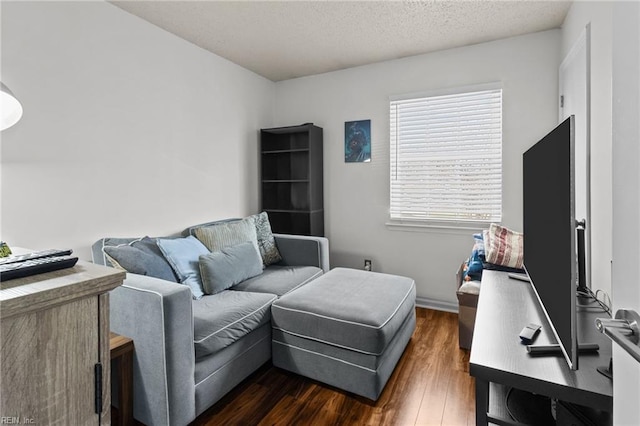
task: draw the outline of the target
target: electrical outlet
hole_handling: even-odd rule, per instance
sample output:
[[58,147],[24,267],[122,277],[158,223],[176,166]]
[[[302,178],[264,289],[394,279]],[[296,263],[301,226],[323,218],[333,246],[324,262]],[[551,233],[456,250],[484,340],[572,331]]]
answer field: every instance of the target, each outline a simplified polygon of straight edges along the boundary
[[364,262],[364,270],[369,271],[373,270],[372,269],[372,261],[368,259],[365,259]]

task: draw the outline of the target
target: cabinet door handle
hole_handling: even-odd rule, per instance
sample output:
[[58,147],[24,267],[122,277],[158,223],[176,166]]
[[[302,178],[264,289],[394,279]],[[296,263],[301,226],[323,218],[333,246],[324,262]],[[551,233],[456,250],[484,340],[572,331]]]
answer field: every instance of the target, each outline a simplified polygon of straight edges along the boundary
[[101,363],[97,363],[94,367],[94,376],[95,394],[94,405],[96,414],[101,414],[102,410],[102,367]]
[[616,312],[615,319],[601,318],[596,318],[596,326],[599,331],[607,336],[614,342],[620,346],[635,359],[640,363],[640,315],[633,310],[621,309]]

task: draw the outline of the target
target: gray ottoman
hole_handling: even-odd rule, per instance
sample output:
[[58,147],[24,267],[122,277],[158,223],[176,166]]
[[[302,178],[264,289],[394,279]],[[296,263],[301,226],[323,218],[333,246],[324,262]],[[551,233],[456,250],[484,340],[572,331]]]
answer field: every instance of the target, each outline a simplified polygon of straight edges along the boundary
[[415,285],[413,279],[393,275],[342,268],[335,268],[319,278],[294,291],[283,296],[272,304],[272,345],[273,365],[374,400],[378,398],[395,367],[415,329]]

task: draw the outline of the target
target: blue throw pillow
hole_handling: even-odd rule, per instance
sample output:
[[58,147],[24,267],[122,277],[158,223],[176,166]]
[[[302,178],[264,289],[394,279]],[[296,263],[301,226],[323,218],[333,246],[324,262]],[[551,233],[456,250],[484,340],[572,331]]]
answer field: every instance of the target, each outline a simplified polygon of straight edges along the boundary
[[207,294],[215,294],[227,289],[245,280],[261,274],[263,272],[261,256],[256,251],[254,245],[250,242],[246,242],[237,245],[225,247],[218,251],[199,256],[199,264],[204,292]]
[[163,255],[157,245],[155,239],[144,237],[125,244],[114,246],[104,246],[103,251],[108,258],[109,262],[129,272],[141,275],[145,275],[174,282],[179,282],[172,268]]
[[199,256],[210,252],[199,240],[192,236],[185,237],[187,238],[165,239],[157,238],[157,244],[160,249],[178,277],[181,283],[189,286],[193,295],[194,299],[199,299],[205,294],[203,293],[199,266]]

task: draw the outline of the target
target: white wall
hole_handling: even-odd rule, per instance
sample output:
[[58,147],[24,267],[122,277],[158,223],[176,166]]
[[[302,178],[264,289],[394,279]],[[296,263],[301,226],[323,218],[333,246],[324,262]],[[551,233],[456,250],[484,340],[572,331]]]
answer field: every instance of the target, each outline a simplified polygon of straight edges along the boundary
[[[387,228],[389,200],[389,96],[400,94],[498,81],[503,83],[503,225],[522,231],[522,179],[521,156],[525,150],[552,129],[557,122],[558,69],[560,57],[560,30],[553,30],[540,33],[423,55],[277,83],[276,94],[275,125],[289,125],[312,122],[324,128],[325,228],[331,243],[331,266],[362,267],[364,258],[373,259],[373,270],[410,276],[416,280],[419,303],[446,308],[456,307],[454,274],[460,264],[470,253],[472,245],[471,231],[395,231]],[[368,163],[344,163],[344,121],[372,119],[372,161]]]
[[1,238],[13,245],[36,249],[72,247],[82,258],[89,258],[89,244],[103,236],[167,235],[199,222],[254,213],[258,208],[258,129],[272,124],[271,106],[275,84],[104,2],[2,2],[2,81],[10,87],[25,107],[22,121],[1,134]]
[[562,26],[562,59],[566,56],[587,24],[591,23],[591,59],[590,63],[591,79],[591,223],[592,263],[592,289],[601,289],[611,296],[612,222],[612,165],[612,88],[612,2],[574,2]]
[[[388,213],[388,99],[390,95],[496,81],[501,81],[504,89],[504,225],[521,231],[521,153],[556,124],[557,70],[560,58],[560,32],[556,30],[278,83],[273,83],[174,36],[105,2],[2,2],[2,79],[22,101],[26,114],[16,126],[1,133],[1,238],[14,245],[33,248],[70,247],[87,259],[91,242],[103,236],[158,235],[177,232],[193,223],[256,212],[258,206],[258,128],[312,121],[325,129],[325,230],[331,241],[332,266],[362,267],[364,257],[373,259],[374,270],[409,275],[416,280],[420,299],[445,308],[455,307],[454,272],[472,248],[471,231],[391,231],[385,225]],[[343,157],[344,121],[372,118],[373,151],[371,164],[345,164]]]

